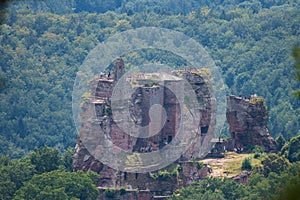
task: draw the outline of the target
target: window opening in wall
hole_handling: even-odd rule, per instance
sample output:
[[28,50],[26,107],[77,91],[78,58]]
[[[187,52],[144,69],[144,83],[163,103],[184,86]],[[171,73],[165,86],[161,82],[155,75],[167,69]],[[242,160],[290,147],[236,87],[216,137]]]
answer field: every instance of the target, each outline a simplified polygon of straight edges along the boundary
[[168,136],[168,142],[169,144],[172,140],[172,136]]
[[124,172],[124,180],[127,180],[127,172]]
[[209,126],[203,126],[205,127],[201,127],[201,132],[202,134],[206,134],[208,132]]

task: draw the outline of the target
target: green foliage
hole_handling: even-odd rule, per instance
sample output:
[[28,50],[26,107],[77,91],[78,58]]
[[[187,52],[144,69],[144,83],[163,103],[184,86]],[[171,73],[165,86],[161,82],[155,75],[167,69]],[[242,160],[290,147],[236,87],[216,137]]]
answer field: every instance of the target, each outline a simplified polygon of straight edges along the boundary
[[255,145],[253,149],[252,148],[252,153],[260,153],[261,154],[265,152],[265,151],[264,147],[256,145]]
[[124,195],[126,193],[126,189],[123,187],[121,187],[120,190],[120,195]]
[[168,180],[172,178],[172,177],[176,177],[177,178],[179,174],[179,171],[181,167],[180,165],[178,165],[172,164],[168,166],[163,169],[159,170],[159,171],[154,173],[150,172],[149,173],[149,177],[154,179],[163,180]]
[[259,197],[258,199],[268,199],[272,200],[291,199],[299,199],[299,193],[298,191],[300,183],[300,163],[298,162],[294,163],[285,170],[284,170],[279,173],[270,172],[268,177],[264,177],[264,176],[260,174],[256,174],[252,175],[249,181],[249,187],[251,188],[251,192]]
[[[151,3],[147,0],[115,1],[92,1],[88,0],[80,1],[64,1],[60,2],[47,0],[40,2],[29,2],[18,1],[2,12],[6,16],[0,26],[0,39],[1,43],[0,52],[0,128],[0,152],[14,158],[21,157],[38,146],[56,146],[61,151],[75,145],[77,136],[72,117],[72,90],[75,77],[79,67],[90,50],[116,32],[146,26],[168,28],[179,31],[191,37],[204,46],[221,70],[224,80],[230,89],[229,93],[240,94],[247,96],[254,93],[265,97],[270,113],[270,131],[272,135],[280,132],[286,139],[298,133],[300,126],[300,110],[298,100],[289,94],[298,86],[290,67],[294,61],[290,55],[291,47],[297,43],[299,32],[297,26],[300,18],[297,8],[299,2],[293,1],[292,5],[284,1],[253,1],[249,2],[241,1],[175,1],[167,0]],[[174,66],[186,65],[183,59],[166,52],[157,54],[152,50],[129,53],[124,59],[127,65],[142,64],[146,61],[157,61]],[[109,10],[114,10],[119,12],[105,12]]]
[[85,92],[82,96],[83,101],[85,101],[90,98],[91,94],[89,92]]
[[208,178],[200,182],[195,183],[188,187],[180,189],[174,193],[170,199],[175,200],[210,199],[243,200],[250,200],[263,199],[270,200],[293,199],[299,199],[300,171],[300,162],[295,162],[278,173],[273,171],[269,172],[268,176],[266,178],[263,174],[257,173],[252,174],[248,182],[248,185],[239,184],[231,179],[225,178],[226,179],[214,178]]
[[96,173],[96,172],[89,170],[87,173],[87,175],[92,181],[96,186],[99,179],[99,174]]
[[261,104],[265,102],[265,99],[262,97],[253,97],[255,98],[251,98],[249,102],[253,104]]
[[241,169],[244,170],[250,171],[252,169],[251,158],[245,158],[244,160],[243,158],[242,165]]
[[6,86],[6,82],[4,78],[2,77],[0,77],[0,91],[4,90]]
[[160,180],[165,181],[163,180],[168,180],[172,178],[172,174],[169,172],[165,170],[160,170],[156,173],[151,173],[150,171],[149,175],[151,178]]
[[106,188],[105,191],[105,196],[109,198],[115,198],[117,194],[117,190],[112,188]]
[[[58,150],[53,148],[45,147],[40,147],[42,148],[37,148],[32,152],[31,152],[29,156],[30,162],[34,165],[37,172],[37,173],[41,173],[48,172],[58,169],[60,164],[60,158]],[[71,162],[69,160],[65,162]],[[66,163],[67,166],[68,163]]]
[[3,166],[7,166],[9,164],[10,160],[10,158],[8,156],[0,154],[0,165]]
[[63,155],[59,155],[57,149],[47,147],[43,147],[39,149],[36,149],[26,157],[21,159],[10,160],[8,156],[0,155],[0,199],[25,199],[72,199],[95,199],[98,194],[98,190],[95,185],[99,179],[99,175],[95,172],[89,170],[87,173],[79,172],[71,172],[72,168],[72,163],[73,151],[70,147]]
[[278,174],[279,174],[288,168],[290,164],[288,160],[285,158],[276,154],[268,154],[264,159],[262,162],[263,168],[263,173],[266,177],[272,172]]
[[161,171],[161,169],[158,173],[158,178],[157,176],[158,180],[167,180],[171,179],[172,175],[172,174],[167,171]]
[[[293,55],[295,60],[295,72],[296,80],[300,81],[300,47],[294,47],[293,51]],[[300,89],[298,89],[294,91],[295,95],[299,98],[300,98]]]
[[300,135],[297,136],[292,138],[291,139],[291,140],[284,145],[281,151],[281,155],[285,155],[287,159],[291,162],[293,162],[300,161]]
[[87,174],[80,171],[76,172],[70,172],[53,171],[45,173],[38,175],[36,175],[21,188],[16,192],[14,199],[18,200],[25,199],[72,199],[70,198],[77,199],[82,199],[91,200],[96,199],[99,193],[98,189],[96,187],[93,183],[93,181],[89,178]]
[[236,182],[231,179],[226,179],[228,178],[223,179],[215,178],[208,178],[200,182],[196,183],[195,183],[191,186],[176,191],[170,199],[176,200],[191,199],[223,199],[234,200],[241,199],[246,196],[249,196],[250,194],[249,188],[248,188],[244,185],[236,183]]
[[282,135],[281,134],[276,138],[275,142],[276,141],[277,146],[277,150],[280,151],[281,151],[282,147],[285,145],[286,141]]
[[70,147],[64,152],[64,153],[61,158],[62,165],[63,165],[65,170],[67,171],[71,171],[69,172],[73,171],[73,159],[74,155],[75,151],[74,153],[74,148]]
[[204,164],[202,161],[198,161],[197,164],[197,169],[199,170],[203,168]]
[[277,190],[279,194],[277,197],[278,200],[281,199],[299,199],[299,195],[300,179],[300,162],[295,162],[297,163],[293,163],[285,172],[281,174],[279,181],[280,185]]
[[254,153],[254,158],[257,158],[261,157],[261,156],[264,152],[265,151],[263,147],[257,145],[256,144],[252,150],[252,153]]
[[16,190],[17,190],[23,186],[25,182],[31,179],[35,172],[34,166],[30,163],[28,159],[10,160],[8,157],[1,155],[0,172],[0,199],[12,199],[13,196]]
[[261,154],[259,153],[255,153],[253,157],[253,158],[257,158],[261,157]]

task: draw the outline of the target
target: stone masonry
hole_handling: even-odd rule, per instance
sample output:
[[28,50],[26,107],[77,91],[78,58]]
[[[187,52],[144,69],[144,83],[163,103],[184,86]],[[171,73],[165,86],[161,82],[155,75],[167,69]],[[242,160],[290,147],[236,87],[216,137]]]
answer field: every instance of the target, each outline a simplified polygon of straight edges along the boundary
[[[131,96],[129,106],[130,116],[128,116],[135,124],[148,127],[142,134],[146,134],[154,132],[159,132],[151,137],[144,138],[140,137],[134,137],[124,132],[112,118],[111,101],[113,90],[118,80],[121,79],[124,72],[124,64],[122,59],[117,59],[114,65],[114,71],[112,76],[103,76],[91,80],[89,84],[91,91],[95,91],[93,95],[82,103],[81,112],[82,123],[83,122],[79,135],[78,142],[75,148],[74,163],[74,171],[81,170],[85,171],[92,170],[98,173],[100,177],[97,184],[99,188],[107,187],[114,188],[119,188],[123,187],[129,190],[136,189],[141,191],[146,190],[150,192],[152,196],[160,196],[169,195],[177,189],[189,185],[194,182],[205,178],[209,172],[209,166],[199,167],[197,158],[207,152],[201,152],[200,147],[206,145],[212,145],[210,141],[213,134],[215,123],[215,99],[211,94],[211,90],[209,82],[209,77],[198,70],[180,70],[172,72],[174,75],[166,75],[162,78],[160,77],[161,84],[155,83],[156,77],[162,75],[157,73],[140,74],[136,74],[129,77],[135,90]],[[130,173],[118,171],[103,164],[94,157],[85,146],[84,142],[91,141],[101,140],[101,137],[109,138],[112,143],[122,149],[130,152],[145,153],[159,150],[172,141],[179,129],[181,121],[181,114],[180,101],[183,101],[183,96],[179,96],[182,92],[184,84],[183,79],[187,81],[192,87],[195,93],[199,106],[198,110],[200,117],[195,141],[188,150],[188,152],[171,165],[172,171],[175,167],[179,173],[166,178],[160,178],[158,170],[152,173],[157,174],[155,179],[148,173]],[[162,105],[166,113],[159,112],[155,112],[155,119],[152,120],[148,110],[155,104]],[[96,132],[98,128],[105,130],[104,136],[93,135],[86,134]],[[164,125],[160,124],[166,114],[166,121]],[[156,127],[162,127],[159,131]],[[192,157],[194,161],[189,161]]]
[[[81,118],[83,123],[79,135],[78,142],[75,148],[74,161],[74,171],[81,170],[85,171],[92,170],[100,175],[97,185],[101,192],[100,199],[109,199],[105,194],[105,188],[126,188],[126,195],[117,193],[127,199],[141,200],[146,199],[163,199],[177,189],[187,186],[206,177],[211,169],[206,165],[199,165],[198,160],[206,155],[212,146],[216,143],[215,148],[211,150],[210,155],[217,154],[221,151],[237,149],[245,149],[251,145],[263,146],[266,151],[276,151],[276,143],[267,130],[268,113],[264,100],[257,97],[249,99],[233,96],[227,97],[227,108],[226,115],[230,128],[231,140],[214,142],[214,128],[216,124],[216,101],[212,94],[208,75],[200,70],[176,70],[166,75],[158,73],[137,73],[124,78],[124,63],[122,59],[117,59],[114,65],[113,74],[95,78],[88,83],[92,95],[81,104]],[[197,130],[187,134],[195,134],[195,138],[186,153],[165,169],[148,173],[133,173],[118,171],[102,163],[95,158],[95,153],[101,153],[101,149],[91,153],[85,146],[108,138],[112,144],[127,152],[145,153],[158,151],[166,146],[173,140],[180,129],[182,117],[182,109],[189,109],[180,107],[180,102],[189,100],[182,95],[186,82],[192,87],[198,102],[197,111],[200,117],[197,123]],[[112,113],[112,95],[117,83],[122,78],[129,83],[134,90],[126,104],[120,104],[120,112],[127,107],[129,111],[128,116],[113,118]],[[138,129],[138,137],[134,137],[118,126],[124,121],[130,121],[143,129]],[[160,104],[165,110],[158,109],[150,110]],[[161,171],[168,172],[169,176],[161,176]],[[98,128],[104,131],[102,135],[97,135]]]

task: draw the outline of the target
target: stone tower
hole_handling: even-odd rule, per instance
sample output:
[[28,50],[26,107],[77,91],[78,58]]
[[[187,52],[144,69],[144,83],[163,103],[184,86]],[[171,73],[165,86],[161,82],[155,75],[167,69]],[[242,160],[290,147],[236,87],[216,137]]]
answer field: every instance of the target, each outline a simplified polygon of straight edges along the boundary
[[[130,114],[128,117],[114,118],[111,109],[112,105],[110,100],[113,92],[114,86],[124,73],[124,61],[120,58],[114,62],[113,79],[100,79],[96,77],[89,82],[96,95],[90,95],[89,99],[85,100],[81,105],[81,112],[82,126],[79,132],[79,139],[75,148],[74,161],[74,171],[82,170],[85,171],[92,170],[100,175],[96,185],[100,188],[126,188],[126,194],[131,195],[131,191],[138,191],[138,195],[142,195],[146,193],[153,197],[137,197],[129,198],[134,200],[149,199],[154,199],[154,196],[168,196],[176,190],[182,187],[187,186],[206,177],[209,172],[209,166],[199,167],[197,162],[189,162],[190,157],[197,159],[201,152],[201,148],[206,145],[212,145],[210,136],[213,136],[215,123],[215,104],[213,104],[214,98],[211,94],[209,77],[199,71],[189,71],[184,70],[173,71],[172,74],[148,73],[135,74],[124,81],[133,81],[132,88],[134,91],[131,95],[128,105]],[[166,179],[159,177],[159,170],[152,172],[153,176],[146,172],[139,173],[138,169],[134,171],[136,158],[140,158],[144,155],[161,150],[171,143],[180,129],[180,124],[183,117],[182,112],[183,109],[190,109],[186,106],[180,107],[184,98],[184,79],[188,82],[194,91],[199,104],[198,110],[201,119],[194,122],[199,127],[186,134],[191,134],[194,139],[193,144],[189,146],[187,152],[170,165],[170,172],[174,170],[178,172],[178,175],[172,175]],[[104,164],[95,157],[103,154],[109,147],[105,146],[109,142],[124,152],[135,152],[131,155],[126,156],[126,160],[120,162],[120,166],[129,171],[121,170],[119,171]],[[126,120],[143,127],[139,133],[145,135],[151,133],[151,137],[136,137],[132,136],[119,127],[119,123]],[[154,105],[160,105],[164,108],[165,113],[157,107]],[[107,143],[101,143],[104,139],[108,141]],[[99,199],[105,199],[100,194]]]
[[117,82],[121,77],[124,73],[124,63],[122,59],[123,58],[117,58],[114,64],[114,70],[113,68],[114,72],[113,70],[114,76],[114,82]]
[[255,145],[262,146],[268,152],[275,152],[277,147],[276,148],[276,143],[269,133],[267,126],[268,121],[269,117],[267,108],[264,99],[259,97],[252,97],[249,99],[244,98],[231,95],[232,96],[227,97],[227,105],[226,116],[229,124],[233,148],[241,148],[246,149],[250,145]]

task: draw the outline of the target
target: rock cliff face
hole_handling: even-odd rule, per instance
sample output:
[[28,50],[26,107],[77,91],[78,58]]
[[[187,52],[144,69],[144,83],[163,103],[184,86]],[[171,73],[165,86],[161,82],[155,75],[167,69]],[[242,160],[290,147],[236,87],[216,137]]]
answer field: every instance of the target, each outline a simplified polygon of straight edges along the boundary
[[[208,165],[201,166],[196,160],[206,155],[213,145],[214,128],[216,124],[216,102],[212,94],[209,82],[209,77],[199,70],[179,70],[167,75],[154,73],[137,74],[124,78],[124,64],[122,59],[117,59],[112,76],[102,75],[90,81],[89,85],[92,95],[81,104],[81,118],[82,124],[74,157],[74,171],[81,170],[85,171],[92,170],[100,175],[97,185],[101,190],[101,198],[105,198],[105,188],[119,188],[123,187],[127,189],[128,199],[153,199],[157,196],[168,196],[176,189],[187,186],[206,177],[211,169]],[[191,113],[188,103],[182,106],[181,102],[191,102],[190,95],[182,95],[185,91],[186,84],[190,85],[197,102],[196,111],[200,118],[189,123],[195,123],[197,128],[189,130],[185,134],[193,135],[193,142],[181,157],[161,172],[157,171],[150,173],[125,172],[114,169],[102,163],[96,157],[102,154],[109,145],[116,146],[120,149],[110,149],[109,153],[115,151],[119,155],[121,151],[134,153],[121,165],[126,165],[126,169],[130,169],[130,159],[140,159],[139,154],[145,154],[158,151],[173,141],[181,127],[183,118],[182,111]],[[264,101],[259,98],[253,98],[249,100],[233,96],[229,96],[227,100],[227,120],[230,126],[231,139],[227,141],[219,141],[210,153],[217,154],[221,151],[230,150],[237,148],[245,148],[249,145],[256,145],[263,146],[267,152],[276,150],[276,145],[274,140],[270,135],[267,128],[268,114]],[[128,109],[127,115],[112,116],[113,102],[112,98],[118,83],[122,79],[132,82],[130,87],[134,89],[128,100],[122,102],[122,98],[117,100],[119,107],[116,112]],[[126,121],[143,128],[137,129],[137,135],[129,134],[119,126]],[[110,163],[119,161],[111,159]],[[91,146],[95,149],[85,148]],[[97,143],[102,141],[101,146]],[[156,82],[159,78],[160,83]],[[125,88],[123,85],[121,90]]]
[[245,149],[251,145],[256,145],[264,147],[267,152],[276,151],[276,144],[274,140],[269,133],[267,126],[268,118],[268,112],[263,98],[257,97],[252,97],[249,99],[233,96],[229,96],[227,99],[227,106],[226,117],[228,122],[230,126],[231,139],[233,144],[232,144],[234,148],[241,148]]
[[[187,186],[194,182],[205,178],[209,172],[209,167],[205,165],[199,168],[197,161],[192,162],[188,161],[191,157],[196,159],[206,153],[209,149],[213,135],[215,123],[215,101],[211,94],[210,84],[208,83],[209,77],[196,70],[191,71],[185,70],[172,72],[175,74],[163,76],[162,84],[153,83],[152,78],[158,75],[154,74],[139,75],[139,78],[129,77],[135,81],[134,86],[135,89],[131,96],[128,104],[130,116],[126,116],[137,125],[147,127],[140,133],[146,135],[152,132],[156,132],[157,127],[162,127],[155,136],[147,137],[134,137],[124,132],[118,125],[118,121],[128,120],[123,118],[117,119],[112,117],[112,106],[111,99],[118,80],[122,78],[124,71],[123,61],[118,59],[114,67],[114,73],[112,77],[104,76],[91,80],[90,85],[90,90],[96,92],[82,103],[81,110],[82,127],[81,127],[74,157],[74,171],[81,170],[85,171],[92,170],[98,173],[100,177],[97,184],[100,188],[105,187],[109,187],[118,188],[123,187],[130,189],[147,190],[153,195],[169,195],[175,190],[182,187]],[[95,141],[108,138],[112,144],[127,152],[146,153],[159,150],[172,141],[179,129],[182,118],[181,113],[181,109],[189,109],[185,107],[180,107],[180,102],[186,99],[181,95],[183,87],[188,82],[195,93],[199,106],[198,110],[200,117],[197,123],[197,133],[194,132],[189,134],[195,134],[196,138],[186,153],[178,160],[171,165],[178,170],[173,175],[165,177],[160,177],[158,170],[153,172],[156,176],[152,176],[148,173],[136,173],[122,172],[111,168],[105,165],[96,159],[93,151],[92,153],[85,147],[86,143],[91,144]],[[155,120],[150,113],[151,107],[155,105],[160,105],[164,108],[165,114],[160,110],[155,110]],[[99,128],[104,131],[102,136],[95,134]],[[165,124],[162,123],[164,115],[166,115]],[[149,75],[151,78],[144,78]],[[200,149],[204,146],[205,150]],[[183,80],[187,80],[184,84]]]

